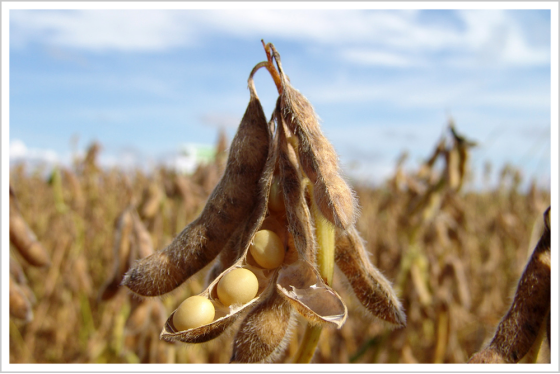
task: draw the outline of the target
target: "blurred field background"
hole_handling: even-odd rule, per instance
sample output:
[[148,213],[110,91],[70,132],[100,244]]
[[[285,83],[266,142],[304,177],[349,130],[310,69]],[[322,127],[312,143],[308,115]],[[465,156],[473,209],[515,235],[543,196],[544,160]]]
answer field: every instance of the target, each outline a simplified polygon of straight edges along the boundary
[[[233,328],[224,336],[205,344],[190,346],[159,341],[159,334],[168,315],[187,297],[203,291],[206,268],[170,294],[160,299],[142,300],[115,286],[131,261],[166,246],[179,231],[197,216],[223,171],[228,142],[221,133],[213,161],[200,164],[192,175],[183,175],[162,167],[150,173],[100,168],[97,161],[104,145],[92,143],[83,157],[76,156],[72,167],[60,167],[48,172],[40,166],[11,165],[10,182],[20,213],[48,255],[50,266],[31,266],[11,244],[10,251],[10,274],[25,294],[32,314],[10,309],[10,363],[223,363],[229,361]],[[508,308],[519,277],[542,231],[542,214],[550,204],[550,191],[522,178],[520,171],[508,166],[496,171],[489,163],[484,171],[487,180],[498,179],[499,184],[470,189],[469,143],[450,131],[441,139],[434,139],[433,153],[413,170],[404,170],[405,153],[396,164],[393,177],[377,187],[355,185],[361,208],[358,228],[367,243],[373,262],[393,283],[403,303],[408,321],[407,328],[391,331],[379,321],[372,321],[356,310],[356,301],[341,281],[342,275],[336,273],[334,286],[348,306],[350,316],[342,329],[324,328],[314,363],[465,363],[492,335],[497,324]],[[284,360],[288,363],[296,351],[304,326],[300,323]],[[550,361],[545,341],[538,362]]]

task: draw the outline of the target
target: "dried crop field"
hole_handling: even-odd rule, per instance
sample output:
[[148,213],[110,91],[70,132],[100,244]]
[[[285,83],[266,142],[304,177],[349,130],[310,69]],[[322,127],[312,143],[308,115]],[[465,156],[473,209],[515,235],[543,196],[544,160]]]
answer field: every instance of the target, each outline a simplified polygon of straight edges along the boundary
[[[232,332],[210,342],[191,346],[159,340],[159,335],[169,315],[183,300],[204,290],[209,265],[176,290],[161,298],[139,299],[119,285],[123,275],[134,261],[166,246],[186,225],[197,217],[223,172],[227,153],[227,142],[220,136],[214,162],[200,165],[193,175],[183,175],[161,168],[148,175],[140,171],[104,170],[98,166],[99,145],[92,145],[83,159],[77,159],[72,167],[55,170],[47,179],[41,170],[18,164],[10,169],[10,183],[19,212],[40,243],[48,259],[47,266],[34,266],[12,244],[10,271],[14,283],[25,297],[19,305],[10,297],[10,363],[222,363],[230,361]],[[520,276],[543,230],[543,213],[550,204],[550,191],[537,188],[533,183],[528,190],[520,188],[523,181],[518,170],[507,167],[499,171],[499,185],[480,192],[468,192],[468,148],[452,130],[451,137],[437,143],[433,153],[413,172],[405,171],[397,164],[393,178],[375,189],[354,184],[361,211],[356,227],[366,242],[372,262],[391,281],[408,317],[406,327],[393,330],[361,312],[350,288],[341,283],[341,274],[335,273],[334,286],[348,307],[348,318],[341,329],[324,328],[313,363],[464,363],[491,338],[498,323],[509,307]],[[303,329],[299,322],[284,356],[281,362],[289,362],[296,353]],[[537,362],[548,362],[550,356],[545,338]]]

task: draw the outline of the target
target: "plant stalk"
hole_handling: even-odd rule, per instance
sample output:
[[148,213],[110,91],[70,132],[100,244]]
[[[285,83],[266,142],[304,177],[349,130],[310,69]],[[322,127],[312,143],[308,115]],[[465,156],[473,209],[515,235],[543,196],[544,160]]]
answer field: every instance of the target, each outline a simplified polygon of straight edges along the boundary
[[[312,212],[315,224],[317,243],[317,264],[319,273],[327,285],[332,286],[334,273],[335,235],[334,227],[320,212],[315,202],[313,194],[313,186],[308,181],[307,185],[310,192],[312,204]],[[310,363],[316,350],[322,329],[322,325],[312,325],[308,323],[302,340],[294,361],[296,363]]]

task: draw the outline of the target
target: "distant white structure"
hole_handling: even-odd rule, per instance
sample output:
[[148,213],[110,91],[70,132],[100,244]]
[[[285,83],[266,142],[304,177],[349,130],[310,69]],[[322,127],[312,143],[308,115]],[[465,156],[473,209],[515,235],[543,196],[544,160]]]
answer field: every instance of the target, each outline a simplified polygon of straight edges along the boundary
[[187,143],[180,146],[178,152],[170,161],[167,166],[179,173],[190,174],[194,172],[199,164],[213,161],[216,153],[215,147],[211,145]]
[[[161,155],[158,157],[166,167],[182,174],[190,174],[194,172],[199,164],[213,162],[216,152],[215,146],[205,144],[187,143],[181,145],[174,151],[170,152],[166,155]],[[62,165],[70,166],[72,157],[69,154],[62,157],[53,150],[49,149],[44,149],[28,148],[25,143],[18,139],[12,139],[10,143],[9,156],[11,165],[22,162],[33,166],[43,166],[46,171],[50,170],[54,167]],[[153,160],[140,153],[129,150],[127,151],[122,151],[117,154],[111,153],[102,153],[98,160],[101,167],[110,168],[116,167],[125,170],[131,170],[139,168],[147,172],[153,169],[156,165]]]

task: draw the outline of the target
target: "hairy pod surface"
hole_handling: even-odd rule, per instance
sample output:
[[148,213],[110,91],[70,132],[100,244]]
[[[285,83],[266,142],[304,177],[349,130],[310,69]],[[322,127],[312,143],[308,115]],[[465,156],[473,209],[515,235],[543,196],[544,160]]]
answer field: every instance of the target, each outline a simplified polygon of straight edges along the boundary
[[389,282],[371,263],[367,255],[364,244],[355,227],[351,227],[346,232],[338,229],[336,231],[335,263],[346,277],[350,284],[356,296],[361,303],[372,315],[398,327],[406,326],[406,317],[403,311],[402,307]]
[[143,296],[156,296],[170,292],[214,259],[227,243],[239,224],[251,215],[258,202],[255,198],[259,193],[259,184],[269,151],[270,133],[262,107],[256,94],[251,94],[251,99],[232,143],[224,175],[210,196],[200,216],[183,230],[168,247],[137,263],[126,275],[123,284],[136,293]]
[[354,224],[356,219],[357,202],[353,192],[340,174],[337,155],[332,145],[322,133],[317,116],[311,104],[301,93],[291,86],[282,70],[278,55],[276,56],[282,83],[282,92],[279,98],[281,119],[298,139],[298,157],[303,170],[314,185],[314,197],[320,211],[331,223],[340,228],[345,229]]
[[288,230],[292,236],[300,258],[314,263],[316,254],[316,247],[313,232],[311,214],[305,196],[307,190],[302,178],[301,174],[297,167],[297,160],[293,148],[288,144],[284,127],[280,123],[279,128],[280,150],[278,159],[280,174],[283,190],[288,226]]
[[545,229],[531,256],[519,281],[511,307],[502,319],[490,344],[471,358],[467,363],[495,363],[499,362],[512,363],[517,363],[528,353],[539,332],[541,325],[547,323],[546,318],[550,308],[551,292],[551,268],[550,245],[551,241],[550,220],[550,206],[544,214]]
[[282,351],[286,348],[286,344],[290,334],[290,322],[292,318],[292,308],[288,301],[282,297],[272,288],[270,294],[250,312],[244,320],[235,336],[232,356],[230,361],[242,363],[273,362]]

